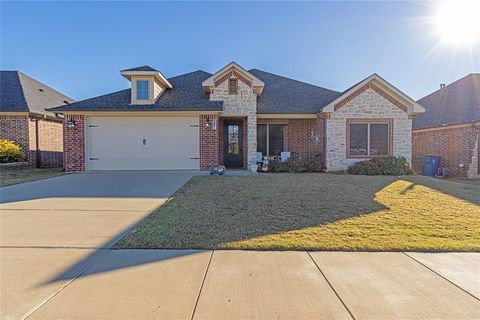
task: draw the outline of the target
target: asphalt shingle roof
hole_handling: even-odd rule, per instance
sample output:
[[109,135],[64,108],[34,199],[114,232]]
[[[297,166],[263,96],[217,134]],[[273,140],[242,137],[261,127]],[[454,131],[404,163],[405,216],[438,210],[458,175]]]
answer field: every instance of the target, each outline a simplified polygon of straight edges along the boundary
[[[127,89],[74,103],[70,105],[53,109],[58,112],[71,110],[83,111],[140,111],[144,110],[159,111],[187,111],[202,110],[221,111],[223,107],[223,101],[209,101],[209,94],[204,92],[201,83],[213,74],[202,71],[197,71],[167,79],[172,85],[174,89],[166,89],[153,105],[131,105],[131,90]],[[330,102],[337,98],[341,93],[256,69],[248,71],[264,82],[265,86],[262,95],[257,98],[257,112],[261,114],[290,113],[317,113]]]
[[53,116],[51,112],[46,111],[46,109],[52,107],[74,102],[71,98],[59,92],[36,80],[31,78],[19,71],[0,71],[0,112],[29,112]]
[[121,72],[136,71],[152,71],[159,72],[159,71],[149,66],[145,65],[146,66],[142,66],[128,69],[122,70],[121,71]]
[[264,89],[262,95],[257,98],[257,113],[264,114],[287,113],[317,113],[329,103],[341,95],[341,93],[303,82],[270,73],[257,69],[253,69],[248,71],[265,83]]
[[196,71],[167,79],[172,85],[174,89],[166,89],[160,96],[154,104],[141,105],[131,104],[131,89],[127,89],[112,93],[80,101],[69,105],[51,109],[57,112],[64,111],[189,111],[202,110],[221,111],[223,107],[223,101],[209,101],[209,93],[205,93],[202,87],[202,82],[212,74],[202,71]]
[[474,121],[480,121],[480,73],[472,73],[448,85],[444,88],[436,91],[417,101],[420,104],[426,109],[425,113],[417,115],[413,120],[413,129],[417,129],[437,127],[449,125],[468,123]]

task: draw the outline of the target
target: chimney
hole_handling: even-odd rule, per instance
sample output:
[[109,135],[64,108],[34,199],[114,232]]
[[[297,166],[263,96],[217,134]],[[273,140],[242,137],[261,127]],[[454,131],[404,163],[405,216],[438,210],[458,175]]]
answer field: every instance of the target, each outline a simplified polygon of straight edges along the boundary
[[440,89],[444,89],[446,85],[445,83],[441,83],[440,85]]

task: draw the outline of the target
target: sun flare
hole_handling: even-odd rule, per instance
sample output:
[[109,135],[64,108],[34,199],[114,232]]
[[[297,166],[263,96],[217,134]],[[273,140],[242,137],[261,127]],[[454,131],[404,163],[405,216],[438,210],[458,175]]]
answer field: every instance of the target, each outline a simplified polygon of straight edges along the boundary
[[434,23],[436,27],[436,31],[443,42],[457,44],[472,44],[480,41],[480,0],[448,0],[441,2],[438,6],[437,11],[434,17]]

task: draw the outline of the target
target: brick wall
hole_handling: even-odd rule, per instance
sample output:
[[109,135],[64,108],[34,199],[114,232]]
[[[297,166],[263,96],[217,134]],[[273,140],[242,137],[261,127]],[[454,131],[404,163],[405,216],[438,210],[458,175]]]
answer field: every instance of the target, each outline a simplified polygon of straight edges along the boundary
[[[200,156],[200,170],[209,170],[213,166],[219,165],[219,130],[220,123],[217,115],[199,115],[199,129]],[[205,126],[208,118],[214,124],[214,128],[208,129]]]
[[[76,171],[85,171],[85,117],[82,115],[66,115],[65,118],[63,127],[64,129],[64,167],[67,172]],[[77,121],[77,128],[69,128],[67,123],[71,120]]]
[[441,161],[440,166],[448,168],[450,176],[467,177],[470,166],[475,159],[474,153],[477,137],[477,130],[473,126],[454,128],[449,129],[443,128],[439,130],[429,131],[414,131],[412,140],[413,148],[413,167],[416,172],[421,173],[420,158],[427,155],[437,155],[441,157]]
[[[38,121],[39,129],[39,153],[40,159],[39,163],[42,168],[63,167],[63,126],[62,122],[47,120],[49,119],[42,119]],[[36,148],[36,120],[29,120],[29,134],[30,156],[29,158],[32,165],[36,165],[36,159],[37,155]]]
[[8,139],[13,141],[21,147],[28,162],[29,152],[29,121],[27,115],[0,115],[0,139]]
[[298,154],[300,158],[307,159],[319,155],[323,165],[324,157],[324,129],[325,119],[291,119],[288,121],[287,134],[287,149]]

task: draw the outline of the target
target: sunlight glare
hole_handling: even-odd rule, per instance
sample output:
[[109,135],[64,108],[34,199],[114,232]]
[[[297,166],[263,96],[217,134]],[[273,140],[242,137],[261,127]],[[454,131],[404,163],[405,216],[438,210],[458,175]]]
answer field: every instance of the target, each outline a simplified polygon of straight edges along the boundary
[[436,30],[443,42],[458,44],[473,44],[478,41],[480,42],[480,0],[447,0],[440,3],[439,5],[434,19]]

